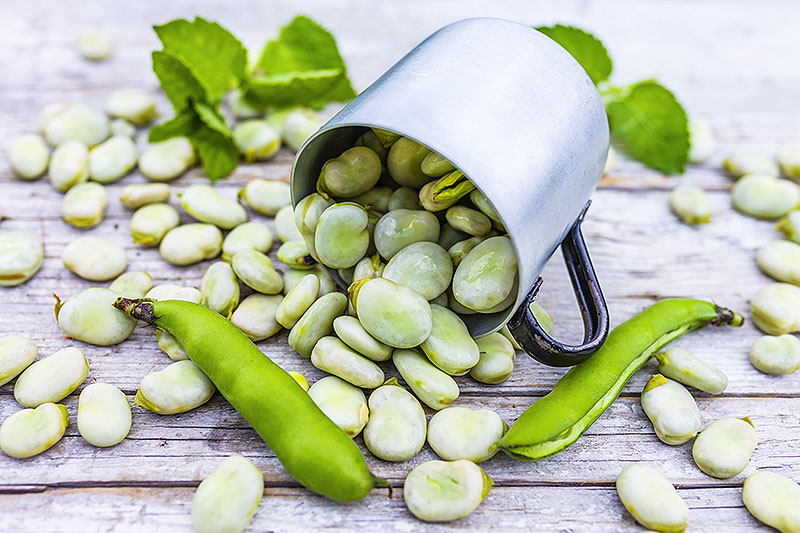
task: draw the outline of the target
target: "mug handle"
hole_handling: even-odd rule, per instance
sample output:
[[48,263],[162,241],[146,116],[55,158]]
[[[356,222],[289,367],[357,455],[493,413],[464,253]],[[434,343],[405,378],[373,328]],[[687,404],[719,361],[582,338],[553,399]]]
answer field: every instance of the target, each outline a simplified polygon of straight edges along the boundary
[[563,367],[577,364],[585,360],[600,348],[607,336],[609,328],[609,320],[607,306],[594,270],[580,227],[591,201],[588,201],[561,244],[561,249],[583,319],[585,335],[582,345],[566,345],[552,338],[543,330],[530,309],[530,305],[536,298],[543,281],[539,276],[520,306],[508,322],[508,327],[512,335],[525,352],[538,361],[547,365]]

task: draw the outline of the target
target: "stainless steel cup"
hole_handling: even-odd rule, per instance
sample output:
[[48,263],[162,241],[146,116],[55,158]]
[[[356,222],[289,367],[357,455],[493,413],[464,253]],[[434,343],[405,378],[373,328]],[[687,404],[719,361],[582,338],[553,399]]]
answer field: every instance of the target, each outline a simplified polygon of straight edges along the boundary
[[[531,27],[501,19],[477,18],[452,23],[428,37],[337,114],[299,149],[292,170],[292,196],[294,204],[313,191],[323,163],[348,148],[367,127],[381,128],[412,138],[447,158],[487,196],[500,215],[516,248],[519,266],[516,304],[501,313],[461,316],[474,336],[489,334],[508,322],[513,335],[527,352],[546,364],[565,366],[584,360],[601,345],[609,329],[606,307],[580,233],[580,224],[591,194],[601,178],[609,143],[606,115],[599,95],[585,71],[561,46]],[[542,280],[538,277],[547,261],[561,243],[584,319],[586,334],[583,345],[569,347],[547,336],[528,309]]]

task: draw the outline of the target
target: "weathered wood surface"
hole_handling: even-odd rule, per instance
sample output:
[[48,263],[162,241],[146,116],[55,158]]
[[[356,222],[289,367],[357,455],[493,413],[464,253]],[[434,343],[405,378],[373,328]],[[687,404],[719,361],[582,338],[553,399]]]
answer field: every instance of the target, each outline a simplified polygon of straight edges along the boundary
[[[717,169],[725,152],[744,147],[770,155],[780,143],[800,140],[800,72],[796,67],[798,4],[786,1],[755,6],[746,2],[562,2],[540,5],[522,1],[350,2],[161,2],[7,1],[0,3],[0,124],[0,147],[6,147],[15,134],[34,129],[36,114],[47,103],[77,99],[99,105],[110,89],[137,86],[157,91],[148,53],[158,45],[149,25],[197,14],[219,21],[255,48],[295,14],[309,13],[335,32],[357,88],[362,89],[424,37],[447,22],[471,16],[497,16],[534,24],[565,22],[586,27],[603,37],[615,60],[615,79],[622,83],[655,75],[674,90],[691,111],[711,118],[721,144],[714,160],[678,178],[665,178],[634,163],[622,161],[597,192],[584,229],[615,325],[662,296],[704,297],[747,314],[749,297],[769,280],[754,266],[754,249],[777,236],[771,224],[742,217],[729,208],[729,182]],[[404,508],[400,486],[410,468],[435,456],[429,447],[408,463],[390,464],[367,457],[373,472],[388,478],[395,488],[391,498],[383,488],[358,504],[340,505],[309,493],[292,481],[262,441],[219,395],[193,412],[162,417],[134,407],[133,429],[127,439],[112,449],[95,449],[83,441],[75,428],[76,394],[64,401],[73,417],[64,439],[41,456],[21,461],[0,456],[0,531],[177,531],[190,529],[189,511],[194,487],[229,453],[243,453],[264,471],[268,489],[249,530],[283,531],[326,527],[413,530],[423,527]],[[759,445],[746,472],[730,480],[716,480],[701,473],[691,461],[691,444],[671,448],[657,441],[637,397],[655,367],[651,362],[625,389],[620,400],[569,450],[541,462],[521,463],[500,455],[484,465],[497,484],[476,513],[449,526],[467,529],[593,531],[640,531],[617,499],[612,483],[625,464],[640,461],[657,466],[675,483],[691,508],[691,531],[750,531],[760,527],[741,504],[741,481],[757,469],[770,469],[800,480],[800,374],[776,379],[754,371],[747,358],[749,344],[760,334],[749,324],[738,330],[705,328],[677,342],[721,368],[730,378],[730,386],[720,398],[696,393],[705,424],[724,416],[751,416],[759,433]],[[41,235],[46,247],[42,270],[25,286],[0,290],[0,335],[21,334],[36,340],[42,356],[73,343],[81,348],[92,364],[88,381],[114,383],[132,398],[143,375],[170,363],[157,348],[153,332],[141,327],[121,346],[102,348],[64,339],[52,315],[52,291],[65,298],[92,284],[67,272],[61,265],[60,252],[69,241],[83,233],[60,220],[60,196],[43,180],[33,183],[13,181],[6,161],[0,157],[0,229],[26,229]],[[547,368],[520,354],[511,380],[493,388],[460,377],[461,405],[492,407],[510,424],[534,400],[549,391],[564,370]],[[542,301],[553,317],[556,335],[577,341],[581,325],[559,257],[546,267]],[[708,189],[715,211],[711,225],[691,229],[677,222],[665,205],[669,188],[688,181]],[[182,268],[168,267],[154,250],[129,245],[129,269],[146,269],[158,282],[176,282],[196,286],[208,263]],[[101,27],[113,34],[117,49],[111,61],[93,65],[79,58],[72,43],[82,27]],[[136,173],[109,188],[110,205],[105,221],[90,233],[128,243],[128,212],[115,201],[123,184],[145,180]],[[292,155],[286,150],[268,164],[242,167],[219,187],[230,198],[252,175],[287,180]],[[312,382],[323,375],[287,347],[285,332],[259,345],[284,368],[302,371]],[[0,388],[0,420],[17,410],[11,383]],[[175,183],[174,192],[205,179],[195,170]]]

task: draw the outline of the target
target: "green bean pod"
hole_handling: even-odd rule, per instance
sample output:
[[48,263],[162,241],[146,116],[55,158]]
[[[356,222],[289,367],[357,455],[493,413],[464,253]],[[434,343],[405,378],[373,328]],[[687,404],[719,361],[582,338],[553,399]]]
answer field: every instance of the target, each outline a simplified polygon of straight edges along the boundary
[[159,301],[119,298],[113,305],[129,315],[171,333],[185,349],[191,360],[203,370],[220,392],[259,434],[294,478],[309,489],[338,501],[356,501],[365,497],[379,480],[370,473],[361,453],[351,439],[324,414],[291,376],[267,357],[234,325],[216,312],[195,303],[173,300]]
[[690,299],[665,299],[654,304],[612,330],[602,347],[587,360],[571,368],[559,381],[551,391],[528,408],[499,442],[498,447],[511,457],[522,460],[536,460],[555,454],[573,444],[614,401],[626,383],[658,350],[683,334],[708,324],[740,326],[744,319],[738,314],[705,301]]

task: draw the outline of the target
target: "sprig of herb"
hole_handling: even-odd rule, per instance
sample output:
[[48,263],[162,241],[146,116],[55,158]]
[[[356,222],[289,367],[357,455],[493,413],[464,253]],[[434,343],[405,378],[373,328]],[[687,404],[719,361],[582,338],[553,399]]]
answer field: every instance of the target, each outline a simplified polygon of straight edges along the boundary
[[187,136],[196,150],[207,175],[213,182],[233,172],[239,162],[239,154],[230,128],[219,111],[219,105],[226,94],[237,87],[241,89],[248,104],[259,109],[275,109],[297,106],[320,108],[332,101],[342,102],[352,99],[355,94],[333,36],[309,17],[299,16],[282,28],[278,38],[268,42],[252,72],[248,71],[247,51],[238,39],[220,25],[198,17],[191,22],[181,18],[153,28],[163,45],[163,50],[152,52],[153,69],[175,112],[174,118],[151,129],[148,140],[155,142],[178,136]]
[[536,29],[553,39],[568,51],[586,71],[597,87],[603,99],[611,132],[627,149],[630,154],[649,167],[667,174],[683,173],[687,164],[690,145],[687,114],[672,92],[654,80],[646,80],[627,86],[617,86],[607,83],[614,67],[611,58],[602,42],[590,33],[572,26],[557,25],[549,27],[540,27]]

